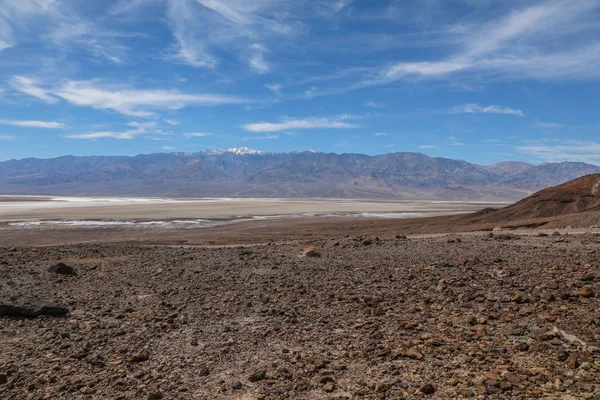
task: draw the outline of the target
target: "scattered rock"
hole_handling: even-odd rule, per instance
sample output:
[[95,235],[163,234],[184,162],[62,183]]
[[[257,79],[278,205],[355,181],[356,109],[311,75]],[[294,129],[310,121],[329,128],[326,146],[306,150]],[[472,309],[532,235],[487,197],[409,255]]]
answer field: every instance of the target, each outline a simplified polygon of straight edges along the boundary
[[262,380],[266,378],[266,370],[262,369],[260,370],[258,370],[249,376],[248,379],[251,382],[257,382]]
[[431,384],[426,384],[420,388],[420,392],[427,395],[433,395],[436,391],[435,387]]
[[573,291],[572,296],[577,297],[582,297],[587,298],[596,296],[595,295],[594,290],[589,286],[584,286],[584,287],[577,289]]
[[48,269],[49,271],[50,272],[63,275],[74,276],[76,275],[76,272],[74,268],[65,264],[61,262],[52,266]]
[[232,389],[237,390],[241,389],[243,386],[243,384],[239,381],[233,381],[231,384]]
[[317,258],[321,257],[321,253],[314,248],[312,247],[304,250],[303,255],[304,257],[308,257]]
[[0,304],[0,317],[32,318],[35,318],[39,316],[62,317],[66,316],[69,312],[68,308],[57,306],[29,306],[27,305],[23,306],[7,304]]
[[134,363],[138,363],[147,361],[150,359],[150,355],[148,351],[146,350],[141,350],[136,352],[131,356],[130,361]]

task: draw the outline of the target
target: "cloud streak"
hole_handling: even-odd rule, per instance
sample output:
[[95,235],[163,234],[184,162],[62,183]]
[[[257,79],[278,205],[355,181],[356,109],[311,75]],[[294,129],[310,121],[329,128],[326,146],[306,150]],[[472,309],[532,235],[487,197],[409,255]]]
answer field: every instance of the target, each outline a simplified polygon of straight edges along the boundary
[[98,85],[98,82],[88,81],[70,81],[53,91],[54,95],[78,106],[87,106],[97,109],[114,111],[125,115],[139,117],[153,117],[156,110],[177,110],[191,105],[202,106],[213,106],[250,103],[250,101],[238,97],[215,94],[188,94],[173,90],[157,90],[124,88],[108,88]]
[[61,129],[67,127],[64,123],[49,121],[27,120],[0,120],[0,124],[21,127],[32,128],[55,129]]
[[55,97],[50,95],[49,91],[38,86],[36,80],[22,76],[14,76],[8,83],[17,91],[29,95],[49,104],[56,104],[59,100]]
[[458,114],[461,113],[474,114],[478,113],[489,114],[500,114],[518,116],[522,117],[526,115],[522,110],[518,109],[514,109],[506,106],[494,105],[482,106],[478,104],[473,103],[463,105],[454,107],[450,111],[450,113]]
[[578,161],[600,165],[600,143],[593,141],[574,141],[570,140],[556,145],[546,145],[520,146],[516,147],[517,151],[532,156],[540,161],[551,162]]
[[321,118],[312,118],[298,119],[286,118],[281,121],[276,123],[266,122],[252,123],[243,125],[243,129],[252,132],[260,132],[262,133],[277,132],[289,130],[312,129],[350,129],[357,128],[360,126],[346,121],[347,117]]
[[80,134],[72,134],[65,136],[70,139],[91,140],[110,138],[122,140],[131,140],[138,136],[145,134],[161,134],[161,132],[153,132],[152,129],[156,127],[156,123],[152,122],[148,123],[129,122],[128,126],[132,128],[125,131],[103,131]]

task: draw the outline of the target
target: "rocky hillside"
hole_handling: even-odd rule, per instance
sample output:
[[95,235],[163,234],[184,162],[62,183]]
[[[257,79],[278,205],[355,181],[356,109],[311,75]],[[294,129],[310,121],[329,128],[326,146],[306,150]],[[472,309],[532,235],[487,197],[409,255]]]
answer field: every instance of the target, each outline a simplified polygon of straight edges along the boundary
[[458,160],[431,157],[417,153],[397,153],[375,156],[313,152],[271,153],[242,148],[221,151],[213,150],[196,153],[173,153],[140,155],[133,157],[81,157],[67,156],[51,159],[31,159],[13,160],[0,163],[0,193],[86,195],[221,196],[272,197],[320,197],[473,200],[518,200],[539,189],[558,184],[589,174],[600,173],[600,167],[581,163],[559,163],[535,165],[517,162],[507,162],[490,166],[481,166]]
[[582,177],[557,186],[548,188],[538,192],[510,206],[496,210],[484,210],[475,214],[480,221],[499,222],[557,217],[570,214],[600,211],[600,173]]

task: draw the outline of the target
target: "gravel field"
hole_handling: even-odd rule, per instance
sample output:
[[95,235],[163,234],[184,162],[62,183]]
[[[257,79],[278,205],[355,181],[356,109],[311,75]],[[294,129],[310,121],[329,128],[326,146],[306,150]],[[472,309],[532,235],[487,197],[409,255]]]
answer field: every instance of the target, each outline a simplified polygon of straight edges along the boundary
[[347,236],[279,241],[258,245],[213,247],[94,244],[0,249],[0,399],[277,399],[600,399],[600,290],[600,237],[595,235],[525,236],[499,232],[491,234],[445,235],[435,237]]

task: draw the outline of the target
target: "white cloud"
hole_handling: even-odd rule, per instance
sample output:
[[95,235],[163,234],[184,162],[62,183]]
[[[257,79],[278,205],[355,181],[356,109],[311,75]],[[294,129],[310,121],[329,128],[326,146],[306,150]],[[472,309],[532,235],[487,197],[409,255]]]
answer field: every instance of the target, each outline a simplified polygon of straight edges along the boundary
[[333,4],[333,8],[335,12],[339,12],[346,8],[347,7],[352,4],[353,0],[338,0]]
[[546,131],[560,129],[565,127],[565,125],[561,123],[552,122],[536,121],[533,124],[534,127],[543,131]]
[[273,84],[265,84],[264,87],[268,89],[277,95],[281,95],[283,87],[283,85],[275,83],[271,83]]
[[172,150],[175,148],[172,146],[162,146],[162,149],[167,150]]
[[525,114],[522,110],[510,108],[510,107],[496,105],[482,106],[478,104],[472,103],[454,107],[449,111],[452,113],[473,113],[496,114],[501,114],[519,116],[525,116]]
[[244,137],[240,140],[244,141],[263,140],[275,140],[280,138],[280,136],[278,135],[266,135],[264,136],[258,136],[248,137]]
[[253,132],[275,132],[298,129],[345,129],[358,128],[359,126],[345,121],[349,116],[340,116],[342,117],[326,118],[313,118],[298,119],[286,118],[281,121],[283,122],[274,123],[264,122],[247,124],[242,127],[246,130]]
[[164,119],[164,122],[170,125],[174,126],[178,126],[179,124],[180,123],[176,120],[170,119]]
[[40,39],[45,46],[52,45],[54,49],[67,50],[76,47],[90,53],[94,56],[120,63],[126,54],[128,49],[116,40],[121,34],[106,29],[96,22],[82,18],[80,8],[70,1],[56,0],[0,0],[0,51],[4,48],[15,47],[22,43]]
[[377,132],[373,134],[375,135],[373,136],[385,136],[388,134],[384,132]]
[[[286,20],[291,15],[286,9],[294,3],[290,1],[274,0],[167,0],[168,6],[168,16],[176,42],[176,52],[175,57],[188,65],[196,67],[215,68],[220,60],[214,55],[216,49],[227,48],[234,51],[244,52],[259,40],[277,38],[279,39],[294,32],[294,24],[288,24]],[[263,56],[259,51],[254,57],[249,59],[250,66],[260,72],[264,72],[268,66],[264,61]]]
[[531,6],[522,8],[500,19],[465,26],[459,24],[448,31],[448,43],[454,43],[457,50],[447,58],[434,61],[401,62],[382,68],[373,76],[363,80],[354,87],[360,87],[383,84],[407,78],[438,79],[465,72],[518,79],[530,78],[539,79],[582,79],[600,76],[600,47],[598,43],[573,39],[576,34],[585,31],[598,31],[598,26],[593,21],[600,7],[600,2],[593,0],[576,0],[567,2],[558,0],[545,0]]
[[99,86],[98,82],[86,81],[69,81],[53,91],[53,94],[75,105],[92,107],[98,109],[115,111],[126,115],[138,117],[152,117],[155,110],[176,110],[190,105],[211,106],[248,103],[249,101],[236,97],[216,94],[187,94],[173,90],[169,91],[165,90],[133,89],[126,87],[117,87],[111,88]]
[[248,59],[249,66],[257,73],[262,74],[266,73],[270,71],[270,65],[265,61],[264,54],[267,50],[263,45],[259,44],[253,44],[250,48],[252,55]]
[[435,149],[440,148],[436,145],[418,145],[420,146],[416,146],[420,149]]
[[31,96],[50,104],[55,104],[59,100],[55,97],[51,96],[47,90],[42,88],[38,86],[36,80],[34,79],[21,76],[14,76],[8,83],[16,90],[20,92]]
[[214,134],[210,133],[198,132],[193,132],[191,133],[186,133],[183,135],[187,138],[202,137],[212,136]]
[[314,86],[311,87],[311,88],[304,91],[303,93],[303,97],[308,98],[312,98],[315,94],[318,88]]
[[519,152],[530,155],[541,161],[548,162],[578,161],[600,165],[600,143],[591,141],[579,141],[569,140],[555,145],[533,145],[521,146],[515,147]]
[[64,123],[49,121],[27,120],[0,120],[0,124],[4,125],[8,125],[22,127],[34,128],[57,129],[61,129],[66,127]]
[[383,108],[384,106],[379,104],[372,101],[367,101],[369,102],[365,103],[366,106],[372,108]]
[[13,140],[15,137],[11,135],[8,135],[0,134],[0,140]]
[[80,134],[72,134],[65,137],[73,139],[93,140],[106,138],[110,138],[124,140],[128,140],[133,139],[137,136],[145,134],[161,134],[161,132],[155,132],[151,130],[156,127],[156,122],[143,123],[135,122],[131,122],[127,125],[132,128],[125,131],[103,131]]

